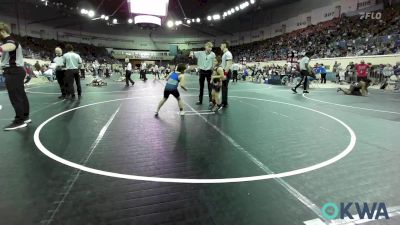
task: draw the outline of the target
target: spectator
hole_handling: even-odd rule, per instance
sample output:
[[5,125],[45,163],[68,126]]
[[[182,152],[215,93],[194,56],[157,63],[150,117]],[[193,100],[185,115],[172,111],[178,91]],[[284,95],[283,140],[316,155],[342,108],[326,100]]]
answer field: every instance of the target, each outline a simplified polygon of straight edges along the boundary
[[326,84],[326,78],[327,72],[325,67],[322,63],[320,66],[319,64],[318,73],[322,74],[321,75],[321,83]]
[[350,62],[348,66],[346,68],[346,72],[345,79],[348,83],[355,82],[356,79],[354,79],[355,77],[354,78],[355,72],[355,66],[353,62]]
[[360,82],[361,80],[366,81],[367,77],[370,67],[368,64],[366,64],[364,60],[363,61],[362,59],[360,64],[356,64],[357,78],[357,82]]
[[36,71],[40,71],[41,69],[41,64],[40,66],[39,61],[36,61],[35,66],[34,64]]

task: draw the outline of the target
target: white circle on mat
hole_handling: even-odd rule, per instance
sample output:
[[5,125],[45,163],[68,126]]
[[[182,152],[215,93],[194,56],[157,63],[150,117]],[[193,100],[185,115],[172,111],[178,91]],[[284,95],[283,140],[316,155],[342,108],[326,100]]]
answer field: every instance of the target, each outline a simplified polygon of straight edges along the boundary
[[81,170],[89,173],[111,177],[125,179],[146,181],[174,183],[187,183],[208,184],[233,183],[254,181],[271,179],[287,177],[306,173],[317,170],[337,162],[345,157],[354,149],[356,142],[356,137],[355,133],[346,123],[335,117],[314,109],[289,103],[271,100],[261,99],[248,97],[230,96],[232,98],[236,98],[260,101],[269,102],[291,106],[311,111],[327,117],[341,124],[348,132],[350,136],[350,141],[348,145],[344,150],[334,157],[323,162],[303,168],[280,173],[254,176],[233,178],[209,179],[194,179],[172,178],[153,177],[116,173],[92,168],[69,161],[56,155],[47,149],[42,143],[40,139],[40,133],[46,124],[59,117],[72,111],[84,108],[98,105],[113,102],[136,99],[148,97],[155,97],[153,96],[144,96],[140,97],[125,98],[99,102],[86,105],[67,110],[51,117],[41,124],[39,125],[34,134],[34,141],[39,150],[48,157],[67,166]]

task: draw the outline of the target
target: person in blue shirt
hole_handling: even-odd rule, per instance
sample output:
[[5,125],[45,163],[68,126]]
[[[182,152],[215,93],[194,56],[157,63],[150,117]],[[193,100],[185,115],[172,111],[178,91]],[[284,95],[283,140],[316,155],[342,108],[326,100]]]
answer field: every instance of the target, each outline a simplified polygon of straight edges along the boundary
[[326,83],[326,78],[327,72],[325,66],[322,64],[320,64],[317,69],[317,73],[321,74],[321,83],[327,84]]
[[242,79],[244,80],[242,81],[246,81],[247,76],[249,76],[248,68],[246,67],[244,67]]
[[180,112],[179,114],[182,116],[184,115],[183,107],[183,103],[180,97],[180,92],[179,94],[178,86],[180,86],[183,90],[187,91],[187,90],[184,84],[184,80],[185,80],[184,76],[184,72],[186,69],[186,65],[184,64],[179,64],[176,71],[175,71],[168,75],[166,79],[167,81],[164,91],[164,97],[160,102],[156,111],[155,116],[157,117],[161,108],[165,103],[169,97],[169,95],[173,95],[178,101]]

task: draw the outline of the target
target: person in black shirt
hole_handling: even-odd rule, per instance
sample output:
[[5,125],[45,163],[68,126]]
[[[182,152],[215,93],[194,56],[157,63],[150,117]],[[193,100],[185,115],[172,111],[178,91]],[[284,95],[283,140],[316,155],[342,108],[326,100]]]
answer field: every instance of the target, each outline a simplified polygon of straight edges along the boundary
[[21,45],[17,41],[11,34],[10,27],[4,23],[0,22],[0,39],[3,43],[0,47],[1,60],[0,65],[3,68],[4,72],[6,87],[9,95],[10,101],[14,109],[16,114],[15,119],[10,125],[4,128],[5,131],[9,131],[18,129],[26,127],[31,121],[29,118],[29,103],[24,87],[24,80],[26,73],[24,68],[24,64]]

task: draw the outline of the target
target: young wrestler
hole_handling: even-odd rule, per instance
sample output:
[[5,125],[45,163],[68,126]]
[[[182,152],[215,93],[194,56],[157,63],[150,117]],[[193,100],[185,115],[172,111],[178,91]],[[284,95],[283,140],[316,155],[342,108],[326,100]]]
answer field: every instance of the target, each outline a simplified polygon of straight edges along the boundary
[[349,95],[363,96],[367,96],[368,92],[368,87],[370,86],[371,80],[367,79],[366,81],[362,81],[362,79],[360,82],[356,83],[350,85],[350,89],[346,89],[338,88],[337,92],[342,91],[344,94]]
[[222,108],[221,101],[221,93],[222,81],[225,79],[223,67],[222,69],[221,64],[222,60],[221,57],[217,57],[214,59],[214,63],[215,67],[213,73],[211,77],[211,81],[210,81],[212,88],[212,94],[211,92],[212,98],[212,104],[211,108],[214,112],[218,111]]
[[186,68],[185,64],[179,64],[177,68],[177,71],[175,71],[168,75],[166,79],[167,81],[164,92],[164,97],[160,102],[156,111],[155,116],[157,117],[161,108],[167,100],[170,94],[171,95],[172,94],[178,101],[180,112],[179,114],[182,116],[184,115],[183,108],[183,103],[180,97],[180,94],[178,90],[178,86],[180,86],[183,90],[187,91],[186,87],[184,85],[184,72]]

